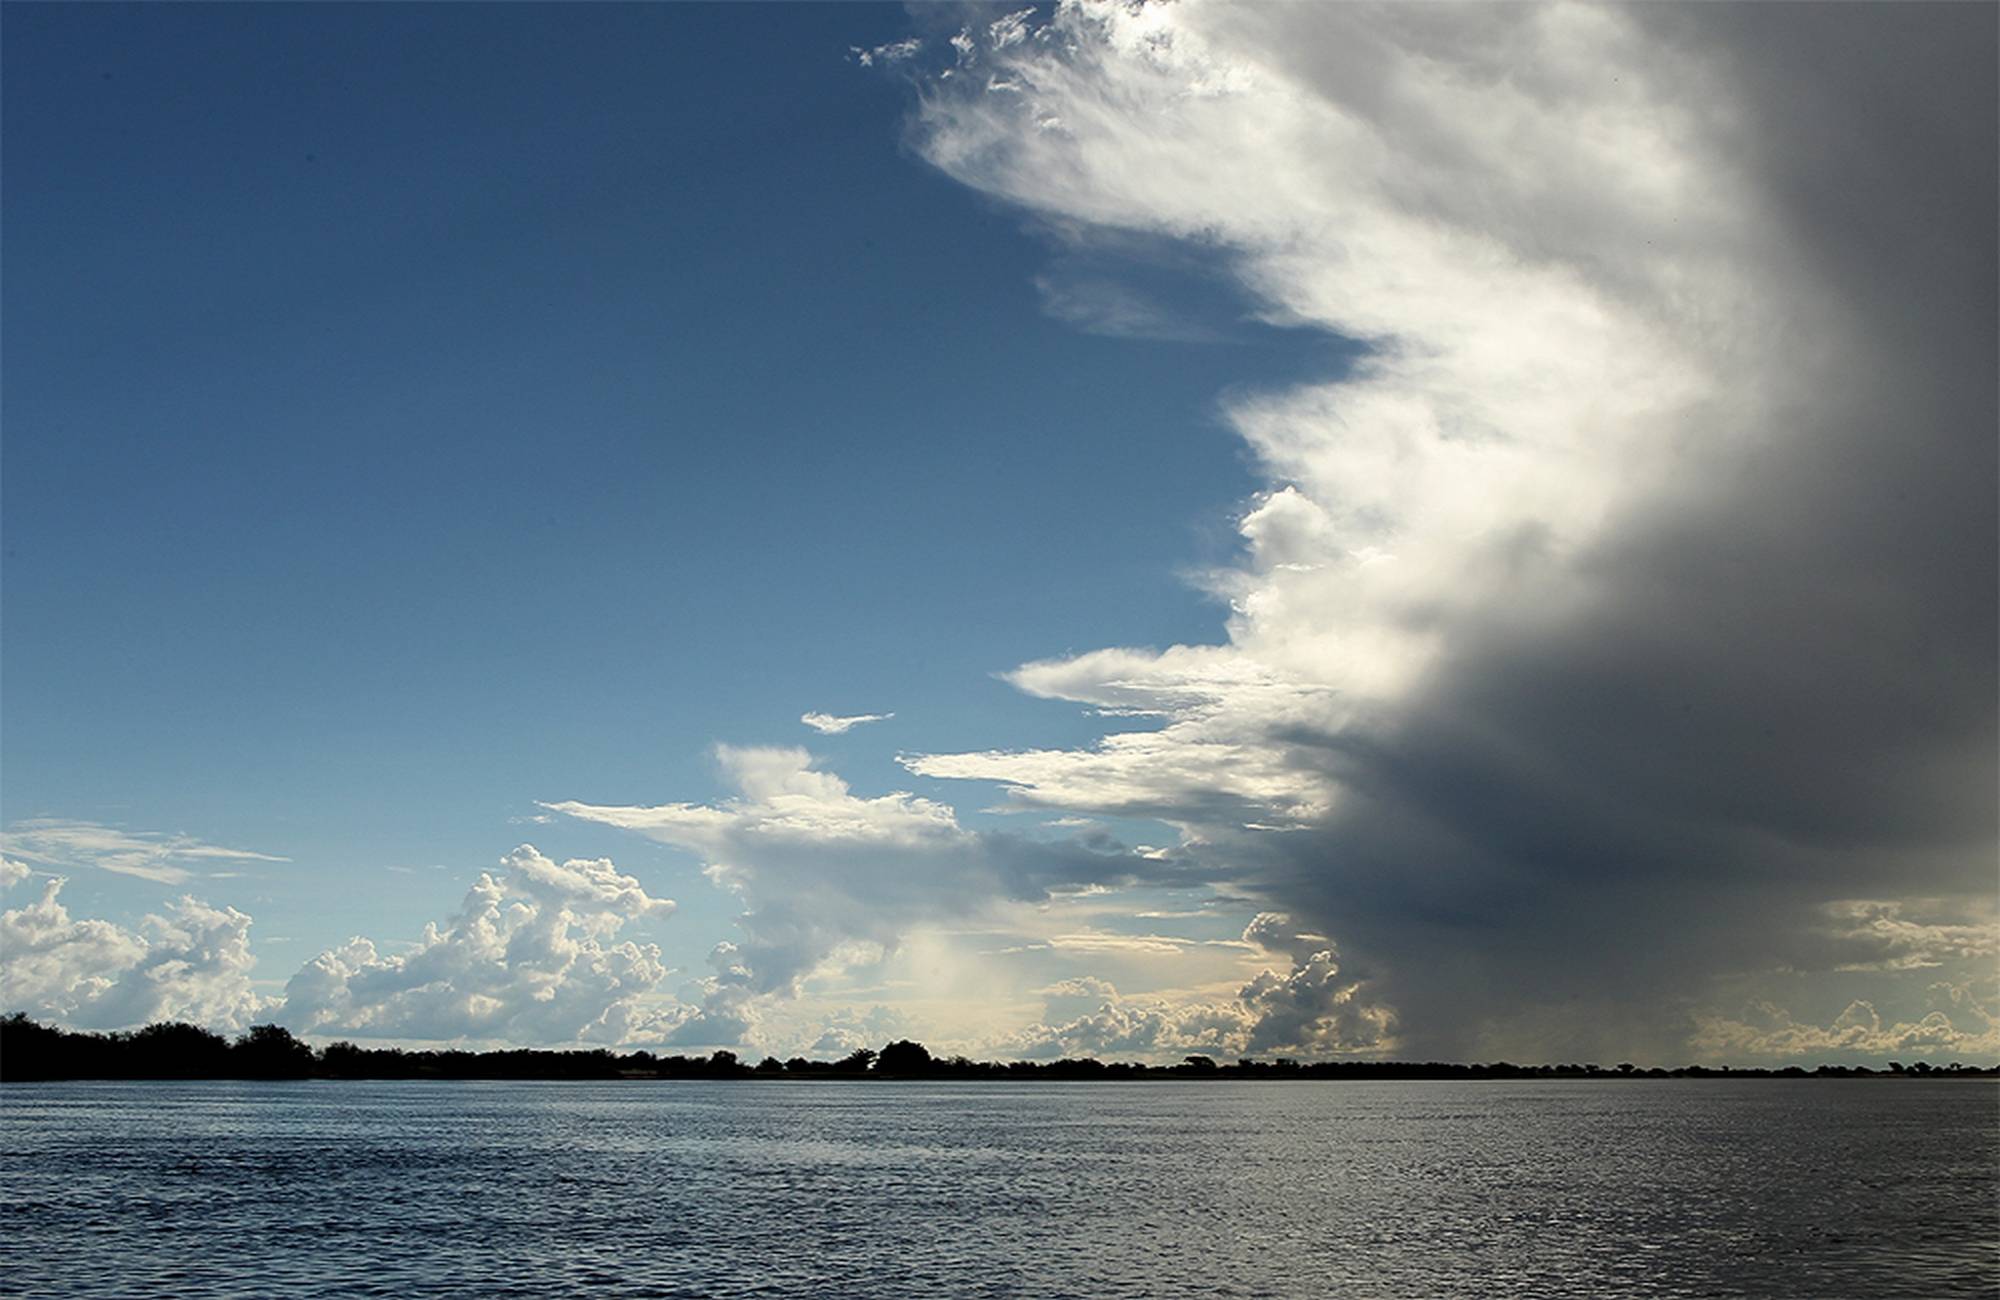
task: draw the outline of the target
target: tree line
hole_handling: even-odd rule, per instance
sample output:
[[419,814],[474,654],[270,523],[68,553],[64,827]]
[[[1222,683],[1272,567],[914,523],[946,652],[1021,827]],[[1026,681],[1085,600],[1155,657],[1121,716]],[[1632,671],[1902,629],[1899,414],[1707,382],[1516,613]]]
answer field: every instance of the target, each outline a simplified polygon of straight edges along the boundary
[[80,1079],[494,1079],[593,1080],[663,1078],[807,1078],[1116,1080],[1121,1079],[1356,1079],[1360,1080],[1616,1078],[2000,1077],[2000,1067],[1890,1062],[1884,1071],[1861,1066],[1750,1068],[1687,1066],[1670,1069],[1588,1063],[1550,1064],[1261,1060],[1225,1062],[1200,1054],[1166,1066],[1082,1058],[1001,1062],[934,1056],[921,1044],[905,1038],[876,1051],[862,1047],[835,1061],[766,1057],[753,1066],[726,1049],[704,1056],[660,1055],[647,1051],[501,1049],[482,1051],[363,1047],[344,1040],[316,1049],[275,1023],[252,1027],[233,1040],[199,1026],[175,1022],[110,1033],[81,1032],[46,1026],[17,1013],[0,1020],[0,1080],[14,1082]]

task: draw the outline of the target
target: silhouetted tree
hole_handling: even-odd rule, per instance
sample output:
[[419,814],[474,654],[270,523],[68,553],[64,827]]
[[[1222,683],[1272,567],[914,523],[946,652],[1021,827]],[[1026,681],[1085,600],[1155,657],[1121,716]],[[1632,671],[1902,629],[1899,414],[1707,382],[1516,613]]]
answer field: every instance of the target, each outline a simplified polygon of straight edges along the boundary
[[231,1052],[232,1066],[241,1077],[270,1079],[307,1077],[313,1072],[315,1061],[312,1049],[295,1038],[290,1031],[276,1024],[264,1024],[252,1027],[236,1041]]
[[928,1073],[932,1062],[931,1054],[922,1044],[906,1039],[896,1041],[886,1045],[877,1058],[874,1065],[875,1073],[887,1076],[914,1077]]
[[374,1054],[365,1052],[350,1041],[341,1040],[327,1046],[320,1054],[320,1061],[323,1072],[334,1077],[365,1077],[370,1063],[368,1058]]
[[871,1049],[863,1047],[855,1050],[834,1064],[835,1071],[846,1073],[867,1073],[877,1054]]
[[198,1026],[168,1022],[104,1035],[41,1025],[18,1013],[0,1018],[0,1079],[15,1081],[91,1078],[295,1077],[485,1079],[737,1078],[778,1073],[806,1076],[945,1077],[965,1079],[1136,1079],[1166,1077],[1221,1079],[1417,1079],[1668,1078],[1739,1078],[2000,1077],[2000,1066],[1890,1062],[1886,1075],[1864,1066],[1833,1065],[1748,1068],[1686,1066],[1670,1070],[1621,1064],[1612,1073],[1595,1064],[1536,1065],[1334,1060],[1303,1063],[1286,1058],[1223,1065],[1210,1056],[1194,1054],[1172,1068],[1073,1057],[1052,1061],[973,1061],[961,1055],[941,1060],[910,1039],[891,1043],[879,1054],[862,1048],[835,1062],[765,1057],[754,1071],[726,1049],[705,1057],[657,1057],[649,1052],[507,1049],[483,1052],[361,1047],[343,1040],[316,1054],[279,1025],[257,1025],[233,1044]]
[[31,1080],[74,1077],[71,1055],[64,1040],[68,1037],[58,1028],[44,1026],[17,1012],[0,1021],[0,1077],[12,1080]]
[[165,1078],[211,1078],[224,1076],[229,1072],[230,1044],[220,1035],[192,1024],[170,1022],[151,1024],[123,1037],[130,1074],[140,1077]]

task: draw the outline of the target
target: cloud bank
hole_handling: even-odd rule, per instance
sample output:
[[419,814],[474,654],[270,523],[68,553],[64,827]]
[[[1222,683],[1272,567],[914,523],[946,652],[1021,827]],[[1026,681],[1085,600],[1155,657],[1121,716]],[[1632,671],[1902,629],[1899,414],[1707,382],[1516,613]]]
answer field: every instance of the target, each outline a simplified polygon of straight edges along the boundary
[[[456,917],[428,925],[408,951],[382,953],[373,940],[357,937],[304,963],[276,997],[259,993],[252,980],[251,916],[184,896],[132,929],[101,919],[73,919],[60,901],[63,877],[48,878],[34,901],[0,914],[0,988],[8,1010],[89,1029],[120,1029],[163,1020],[186,1021],[232,1032],[266,1019],[318,1037],[361,1036],[546,1045],[579,1042],[615,1044],[665,1041],[694,1011],[660,990],[669,975],[656,945],[616,939],[630,921],[666,918],[675,908],[603,859],[556,862],[525,844],[504,857],[500,874],[481,873]],[[1,879],[9,888],[27,877],[11,862]]]
[[[135,930],[105,920],[73,918],[59,899],[66,880],[58,876],[46,879],[36,900],[0,914],[0,991],[4,991],[6,1009],[89,1029],[116,1029],[167,1019],[185,1020],[232,1031],[245,1028],[264,1006],[248,978],[254,962],[248,937],[251,917],[232,908],[217,908],[184,895],[161,914],[148,914]],[[25,879],[25,872],[0,873],[9,888]]]
[[[1113,649],[1021,667],[1012,678],[1025,692],[1163,720],[1080,750],[930,754],[906,760],[921,775],[1000,782],[1025,806],[1166,818],[1204,859],[1365,959],[1418,1055],[1674,1053],[1719,1040],[1701,1008],[1723,981],[1839,967],[1842,900],[1929,900],[1990,937],[1995,864],[1994,15],[1991,8],[1132,5],[1091,1],[965,33],[923,97],[917,145],[945,173],[1086,241],[1094,231],[1192,241],[1225,256],[1272,319],[1367,343],[1367,357],[1346,379],[1233,400],[1226,413],[1270,483],[1241,517],[1244,562],[1209,579],[1230,604],[1226,643],[1155,652]],[[1991,982],[1990,943],[1949,954],[1954,973]],[[1888,972],[1878,998],[1922,999]]]
[[671,915],[674,902],[649,896],[635,878],[619,873],[609,859],[553,861],[528,844],[504,857],[500,874],[481,873],[453,919],[427,925],[419,942],[408,952],[384,954],[368,939],[358,938],[314,958],[291,977],[274,1015],[296,1031],[326,1036],[365,1035],[417,1039],[466,1039],[539,1044],[583,1041],[613,1044],[658,1040],[683,1017],[659,991],[668,974],[657,945],[615,939],[627,922]]

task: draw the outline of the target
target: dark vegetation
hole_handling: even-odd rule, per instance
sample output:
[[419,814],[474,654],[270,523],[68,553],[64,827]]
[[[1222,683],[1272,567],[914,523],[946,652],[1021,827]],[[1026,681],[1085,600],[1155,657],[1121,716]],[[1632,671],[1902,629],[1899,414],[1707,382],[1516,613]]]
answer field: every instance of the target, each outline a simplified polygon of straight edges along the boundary
[[902,1039],[876,1052],[864,1047],[835,1062],[767,1057],[753,1067],[726,1050],[700,1057],[603,1050],[414,1050],[360,1047],[344,1040],[316,1050],[277,1025],[257,1025],[233,1041],[191,1024],[169,1023],[109,1034],[75,1032],[42,1025],[18,1013],[0,1020],[0,1080],[117,1079],[415,1079],[830,1078],[1113,1080],[1163,1078],[1248,1079],[1421,1079],[1927,1077],[2000,1077],[2000,1067],[1890,1063],[1885,1071],[1845,1066],[1739,1069],[1692,1066],[1669,1070],[1590,1064],[1526,1065],[1342,1061],[1303,1063],[1286,1059],[1225,1063],[1195,1055],[1172,1067],[1074,1058],[1050,1061],[978,1062],[962,1057],[936,1058],[922,1044]]

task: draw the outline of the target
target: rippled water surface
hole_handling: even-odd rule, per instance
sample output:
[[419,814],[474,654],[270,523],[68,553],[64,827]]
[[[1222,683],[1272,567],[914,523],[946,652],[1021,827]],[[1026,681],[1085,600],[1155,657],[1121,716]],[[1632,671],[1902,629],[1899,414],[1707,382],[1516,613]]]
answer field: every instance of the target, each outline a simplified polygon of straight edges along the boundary
[[22,1296],[1044,1295],[1049,1296],[1935,1296],[2000,1293],[2000,1090],[1988,1083],[1892,1081],[1647,1081],[1531,1083],[1177,1082],[1061,1084],[630,1081],[623,1083],[12,1084],[1,1088],[0,1290]]

